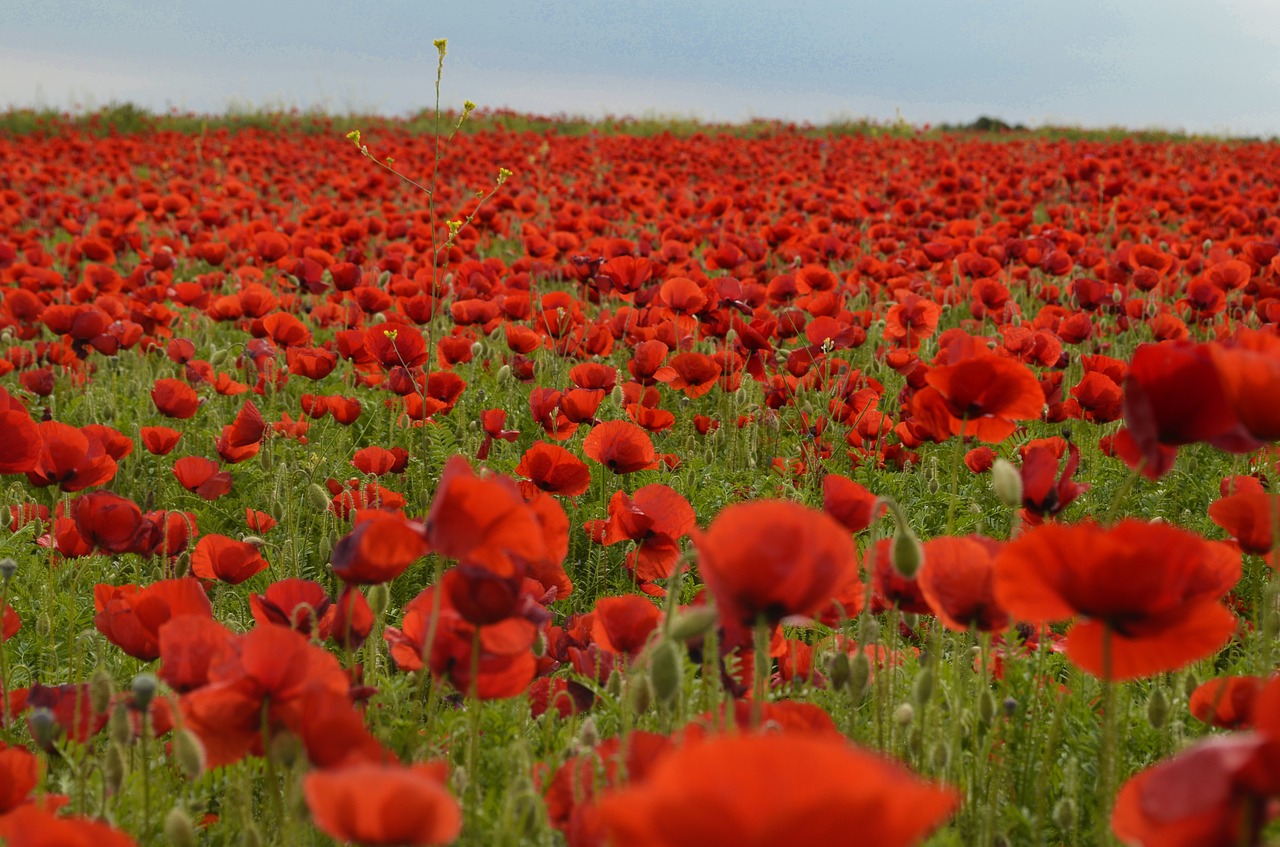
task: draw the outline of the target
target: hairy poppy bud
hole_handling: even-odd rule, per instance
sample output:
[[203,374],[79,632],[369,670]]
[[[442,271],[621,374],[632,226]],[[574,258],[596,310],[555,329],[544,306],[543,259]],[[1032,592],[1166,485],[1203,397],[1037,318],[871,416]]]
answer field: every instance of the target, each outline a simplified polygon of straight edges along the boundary
[[1149,722],[1153,728],[1160,729],[1164,727],[1168,719],[1171,710],[1168,696],[1162,686],[1156,686],[1152,691],[1147,703],[1147,715]]
[[980,721],[985,725],[990,724],[994,719],[996,711],[995,697],[990,690],[983,690],[979,696],[978,711]]
[[195,779],[204,772],[207,760],[204,745],[196,735],[188,729],[182,728],[175,731],[173,747],[175,760],[185,776],[189,779]]
[[331,503],[331,499],[327,490],[323,487],[315,483],[311,483],[306,487],[305,492],[307,500],[314,509],[322,512],[328,510]]
[[628,685],[628,695],[630,699],[630,706],[633,713],[638,715],[647,712],[653,701],[654,695],[654,690],[648,676],[644,674],[638,674],[631,678]]
[[592,749],[598,745],[600,740],[597,728],[593,717],[587,716],[582,723],[579,729],[578,739],[578,743],[581,748],[585,750]]
[[938,771],[945,769],[950,760],[950,748],[945,742],[938,742],[934,746],[931,752],[931,760],[934,769]]
[[89,685],[89,700],[92,711],[96,713],[106,713],[110,706],[110,702],[114,689],[113,680],[110,673],[103,667],[99,667],[92,676]]
[[849,693],[854,702],[860,702],[868,689],[871,676],[871,666],[869,657],[864,652],[857,652],[850,660]]
[[1074,828],[1076,815],[1076,807],[1074,801],[1065,797],[1058,800],[1055,804],[1052,813],[1052,818],[1055,825],[1061,832],[1067,832]]
[[916,678],[913,688],[913,699],[916,705],[922,707],[930,701],[934,688],[934,676],[933,671],[926,666]]
[[1021,505],[1023,495],[1021,474],[1010,462],[1003,458],[997,458],[994,462],[991,469],[993,490],[999,500],[1006,506],[1010,508],[1016,508]]
[[649,678],[656,696],[661,703],[670,703],[677,695],[683,683],[682,654],[675,641],[665,640],[660,642],[653,648],[649,662]]
[[165,835],[170,844],[176,847],[195,847],[197,840],[194,826],[189,816],[181,808],[175,807],[167,814],[164,824]]
[[369,589],[367,598],[372,612],[375,617],[379,617],[385,612],[389,605],[391,599],[389,586],[385,583],[380,583],[372,586]]
[[843,689],[849,684],[851,677],[851,663],[849,655],[843,652],[837,652],[831,657],[828,672],[832,688],[838,691]]
[[897,706],[893,714],[893,718],[894,722],[903,727],[909,726],[914,719],[914,715],[915,709],[910,703],[904,702]]
[[118,792],[123,782],[125,771],[125,755],[122,747],[118,744],[112,743],[107,748],[103,763],[103,770],[106,790],[108,794],[114,794]]
[[120,703],[112,711],[108,720],[108,735],[111,741],[117,744],[128,744],[132,739],[132,729],[127,705]]
[[704,606],[684,610],[675,615],[670,628],[669,635],[673,641],[684,642],[704,634],[712,628],[718,619],[718,614],[715,608],[710,606]]

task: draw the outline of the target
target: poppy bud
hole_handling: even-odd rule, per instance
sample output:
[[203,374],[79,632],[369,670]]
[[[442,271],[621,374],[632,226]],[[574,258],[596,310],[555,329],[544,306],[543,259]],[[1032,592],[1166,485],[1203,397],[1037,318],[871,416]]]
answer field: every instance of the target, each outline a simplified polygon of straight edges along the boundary
[[979,696],[978,711],[980,721],[985,725],[990,724],[994,719],[996,711],[996,706],[994,696],[990,690],[983,690]]
[[654,689],[647,675],[640,674],[631,678],[628,687],[628,693],[632,712],[637,715],[644,714],[652,704],[654,696]]
[[860,702],[865,695],[869,686],[871,674],[871,666],[869,657],[863,652],[858,652],[850,659],[849,691],[851,699],[855,702]]
[[167,815],[164,824],[164,830],[167,840],[175,847],[195,847],[197,840],[194,826],[189,816],[180,807],[174,807]]
[[617,407],[622,408],[625,404],[625,394],[621,385],[615,385],[610,396],[611,402]]
[[865,615],[859,620],[858,634],[857,636],[859,644],[864,645],[873,644],[879,640],[880,632],[880,626],[878,621],[869,615]]
[[534,642],[532,646],[532,652],[535,658],[541,658],[546,655],[547,647],[547,642],[545,634],[540,630],[535,632]]
[[323,487],[315,483],[310,483],[306,489],[306,496],[307,500],[316,511],[325,511],[329,509],[331,504],[331,499],[327,490]]
[[999,500],[1006,506],[1010,508],[1016,508],[1021,505],[1023,496],[1021,475],[1015,467],[1010,462],[1003,458],[997,458],[994,462],[991,469],[993,490]]
[[677,695],[683,683],[682,653],[673,640],[663,640],[654,647],[649,662],[649,676],[655,695],[662,704],[670,703]]
[[10,557],[5,557],[0,560],[0,580],[7,584],[12,578],[16,572],[18,566],[16,560]]
[[240,842],[240,847],[262,847],[263,843],[262,835],[254,823],[248,821],[242,831]]
[[114,794],[118,792],[123,782],[125,771],[125,755],[122,747],[118,744],[113,743],[108,746],[104,757],[103,770],[106,790],[108,794]]
[[914,578],[923,561],[923,551],[919,539],[910,528],[901,507],[891,498],[882,497],[877,499],[877,505],[885,505],[893,515],[895,522],[895,529],[890,548],[890,562],[895,571],[906,579]]
[[1074,828],[1076,813],[1075,803],[1069,798],[1063,797],[1055,804],[1052,813],[1052,818],[1055,825],[1061,832],[1068,832]]
[[893,719],[895,723],[902,727],[909,726],[914,719],[914,708],[910,703],[904,702],[897,706],[893,714]]
[[1199,683],[1197,678],[1193,671],[1188,670],[1183,680],[1184,695],[1189,699],[1198,687]]
[[622,673],[616,669],[611,672],[606,684],[605,688],[610,697],[616,699],[621,696],[622,690]]
[[240,542],[250,545],[256,549],[260,549],[266,546],[267,542],[259,536],[253,535],[243,535]]
[[99,667],[92,676],[89,685],[89,700],[92,711],[96,713],[106,713],[110,706],[111,697],[114,692],[114,687],[111,675],[104,667]]
[[831,657],[828,670],[829,677],[832,688],[839,691],[849,684],[851,676],[851,662],[847,653],[838,652]]
[[39,748],[46,750],[51,750],[57,733],[57,718],[49,708],[40,707],[33,710],[28,718],[28,726],[33,739]]
[[581,749],[587,750],[594,749],[598,744],[600,740],[596,725],[593,717],[589,716],[584,720],[579,729],[578,739],[578,743]]
[[158,688],[158,679],[153,673],[145,672],[135,676],[132,682],[132,691],[136,708],[144,715],[148,711],[152,700]]
[[913,727],[908,740],[908,748],[912,756],[918,758],[922,755],[923,747],[923,731],[921,726],[918,724]]
[[937,771],[945,769],[950,759],[950,747],[945,743],[939,742],[933,746],[931,753],[931,759],[933,768]]
[[174,736],[173,751],[175,760],[183,773],[188,779],[195,779],[204,772],[207,760],[204,745],[196,735],[188,729],[182,728],[176,731]]
[[512,370],[510,365],[504,363],[498,370],[496,376],[496,380],[499,385],[504,385],[509,384],[512,380]]
[[130,743],[133,734],[128,712],[128,706],[121,702],[112,711],[108,720],[108,736],[112,742],[122,745]]
[[916,705],[922,707],[930,701],[934,688],[934,675],[931,669],[926,666],[916,678],[913,688],[913,699]]
[[379,583],[370,587],[367,598],[372,612],[375,617],[379,617],[385,612],[389,605],[390,601],[390,587],[385,583]]
[[1152,690],[1147,703],[1147,718],[1153,728],[1160,729],[1164,727],[1171,711],[1169,699],[1163,687],[1158,685]]
[[718,619],[718,613],[714,607],[708,606],[687,609],[675,615],[668,634],[673,641],[684,642],[705,634],[713,627]]
[[483,344],[479,341],[474,341],[470,348],[471,353],[473,357],[478,357],[482,355],[484,349]]

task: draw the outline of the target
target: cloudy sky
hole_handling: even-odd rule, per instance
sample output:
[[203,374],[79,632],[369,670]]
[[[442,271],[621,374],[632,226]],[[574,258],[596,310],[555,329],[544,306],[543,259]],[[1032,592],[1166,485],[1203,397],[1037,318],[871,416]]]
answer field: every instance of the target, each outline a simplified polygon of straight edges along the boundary
[[546,114],[674,114],[724,122],[767,116],[814,123],[856,116],[891,121],[899,114],[913,124],[968,121],[984,113],[1015,122],[1163,128],[1280,136],[1280,3],[1275,0],[722,0],[602,0],[598,2],[383,0],[222,0],[4,0],[0,5],[0,107],[90,108],[125,100],[150,108],[205,112],[277,106],[401,114],[432,104],[436,37],[449,38],[441,101]]

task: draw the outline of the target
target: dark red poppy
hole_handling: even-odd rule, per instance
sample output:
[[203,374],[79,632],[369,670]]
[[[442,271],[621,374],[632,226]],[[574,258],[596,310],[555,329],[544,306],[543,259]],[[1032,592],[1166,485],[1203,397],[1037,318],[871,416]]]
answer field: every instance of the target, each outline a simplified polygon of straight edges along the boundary
[[238,413],[233,423],[224,427],[215,445],[217,451],[224,461],[232,463],[239,463],[257,455],[268,427],[253,401],[247,401]]
[[1260,445],[1242,425],[1225,393],[1219,371],[1215,366],[1210,345],[1177,341],[1142,345],[1135,352],[1124,382],[1124,417],[1126,428],[1116,437],[1116,452],[1132,466],[1141,468],[1144,475],[1151,479],[1159,478],[1172,467],[1178,446],[1202,441],[1229,452],[1246,452]]
[[650,635],[658,628],[662,619],[662,611],[647,597],[633,594],[603,597],[598,600],[591,614],[593,637],[601,649],[632,658],[639,656],[649,642]]
[[111,553],[134,552],[145,525],[141,511],[136,503],[118,495],[107,492],[93,492],[79,496],[73,503],[72,513],[76,530],[81,538],[91,547]]
[[237,655],[240,647],[235,634],[214,618],[201,614],[171,617],[157,629],[161,664],[157,676],[176,692],[184,692],[200,688],[208,683],[210,670]]
[[[864,843],[895,847],[916,844],[943,823],[960,804],[956,791],[921,781],[904,767],[879,755],[850,746],[842,739],[823,735],[785,733],[728,735],[683,744],[659,759],[644,779],[599,799],[596,804],[607,842],[618,847],[690,847],[709,844],[762,845],[778,844],[815,845],[846,843],[851,831]],[[779,792],[780,785],[793,787]]]
[[218,534],[210,534],[202,537],[194,549],[191,559],[191,573],[202,579],[217,580],[233,585],[239,584],[267,568],[268,564],[256,546]]
[[372,631],[374,616],[367,599],[354,584],[347,584],[320,621],[319,636],[325,640],[332,640],[345,650],[358,651]]
[[303,780],[303,794],[317,828],[339,842],[352,842],[369,845],[440,845],[452,843],[461,831],[462,814],[458,803],[447,790],[441,769],[429,766],[402,767],[398,765],[356,764],[336,769],[312,772]]
[[964,537],[945,536],[932,539],[923,545],[923,562],[916,579],[921,592],[933,611],[947,628],[958,631],[977,630],[987,632],[1001,631],[1008,625],[1008,615],[996,600],[994,592],[994,561],[1003,543],[982,536],[973,535]]
[[[1074,443],[1068,444],[1059,438],[1036,440],[1020,448],[1023,461],[1020,471],[1022,486],[1022,504],[1025,515],[1033,524],[1045,517],[1052,517],[1064,510],[1082,493],[1090,488],[1088,484],[1077,483],[1072,479],[1079,464],[1079,449]],[[1059,463],[1065,450],[1067,454],[1067,461],[1059,476]]]
[[517,440],[520,434],[518,430],[505,430],[507,415],[506,410],[498,409],[488,409],[481,412],[481,423],[485,436],[476,458],[482,461],[488,458],[493,440],[498,439],[510,442]]
[[442,556],[480,566],[504,577],[523,573],[527,563],[545,557],[546,548],[537,518],[511,480],[500,476],[477,477],[464,457],[455,456],[446,463],[426,521],[427,536],[432,550]]
[[347,584],[376,584],[392,581],[430,550],[426,537],[424,525],[395,513],[374,511],[361,515],[352,531],[335,544],[331,559],[334,572]]
[[819,610],[856,569],[857,559],[852,541],[845,528],[825,514],[788,501],[762,500],[725,507],[703,533],[694,532],[693,539],[698,551],[698,570],[716,602],[721,618],[744,626],[754,626],[760,619],[774,625],[789,615],[810,615]]
[[142,589],[132,585],[116,586],[97,584],[94,590],[95,626],[105,637],[128,655],[148,662],[160,656],[159,629],[171,618],[182,615],[198,615],[212,618],[212,606],[199,581],[190,577],[156,582]]
[[368,328],[364,334],[365,348],[369,354],[385,368],[399,367],[414,368],[425,363],[431,355],[425,339],[417,329],[403,324],[382,324]]
[[535,442],[524,454],[514,473],[528,481],[520,483],[521,491],[531,488],[566,497],[575,497],[585,493],[591,482],[590,468],[571,452],[561,447],[543,442]]
[[1277,564],[1274,558],[1274,528],[1280,515],[1280,496],[1259,491],[1248,491],[1233,494],[1219,499],[1210,504],[1208,513],[1211,520],[1230,534],[1243,552],[1266,557],[1273,568]]
[[20,403],[9,396],[8,392],[0,387],[0,428],[7,436],[0,441],[0,474],[23,473],[33,471],[38,467],[42,443],[39,429],[26,410]]
[[690,398],[697,398],[707,393],[714,387],[722,372],[720,365],[707,354],[692,352],[684,352],[673,357],[668,364],[655,371],[653,375],[656,380],[667,384],[671,388],[681,391]]
[[1130,680],[1172,670],[1216,652],[1232,636],[1237,619],[1220,601],[1241,576],[1240,554],[1219,542],[1209,542],[1181,528],[1129,519],[1109,528],[1090,522],[1070,526],[1049,524],[1035,528],[1006,545],[996,560],[996,598],[1012,617],[1034,624],[1081,618],[1067,631],[1066,654],[1078,665],[1095,676]]
[[189,419],[195,415],[200,405],[200,400],[194,389],[182,381],[175,379],[157,379],[151,393],[152,400],[159,412],[167,417],[179,419]]
[[583,451],[587,457],[603,465],[616,474],[626,474],[656,468],[658,464],[654,447],[647,432],[635,424],[625,421],[607,421],[593,427],[584,440]]

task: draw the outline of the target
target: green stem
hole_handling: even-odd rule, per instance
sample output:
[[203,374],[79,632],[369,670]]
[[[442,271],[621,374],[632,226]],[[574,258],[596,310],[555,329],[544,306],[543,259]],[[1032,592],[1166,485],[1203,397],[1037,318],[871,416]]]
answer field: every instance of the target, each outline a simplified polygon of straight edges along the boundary
[[1100,773],[1097,830],[1097,843],[1102,844],[1110,843],[1109,821],[1114,797],[1117,759],[1117,731],[1115,685],[1112,676],[1112,629],[1106,626],[1102,638],[1102,687],[1103,731],[1099,761]]
[[767,692],[772,662],[769,654],[770,626],[762,614],[757,620],[754,632],[754,654],[753,697],[751,708],[751,724],[753,729],[758,728],[762,721],[764,704]]

